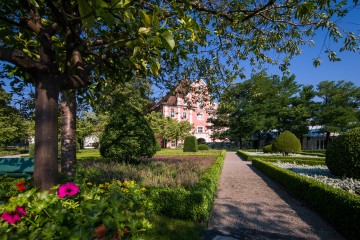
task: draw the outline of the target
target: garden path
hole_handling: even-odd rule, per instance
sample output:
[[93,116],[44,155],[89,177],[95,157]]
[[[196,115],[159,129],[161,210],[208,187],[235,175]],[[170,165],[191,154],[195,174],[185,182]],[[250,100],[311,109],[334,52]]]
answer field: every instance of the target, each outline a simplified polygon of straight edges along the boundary
[[251,162],[244,161],[234,152],[227,152],[218,190],[209,224],[209,230],[202,235],[208,240],[230,240],[235,239],[258,240],[293,239],[297,240],[301,239],[314,240],[318,239],[337,240],[345,239],[341,235],[316,213],[310,209],[307,205],[294,197],[281,186],[266,176],[252,165]]

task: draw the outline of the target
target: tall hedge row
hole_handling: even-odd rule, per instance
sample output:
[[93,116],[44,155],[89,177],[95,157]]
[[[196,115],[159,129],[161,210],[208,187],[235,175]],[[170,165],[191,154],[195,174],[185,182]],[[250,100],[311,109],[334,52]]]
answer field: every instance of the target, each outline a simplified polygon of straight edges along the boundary
[[300,198],[304,200],[322,215],[326,219],[330,222],[341,232],[350,239],[357,239],[360,235],[360,230],[359,226],[360,220],[360,197],[354,194],[349,193],[343,190],[335,188],[317,181],[281,168],[262,160],[256,159],[252,160],[253,165],[278,182]]

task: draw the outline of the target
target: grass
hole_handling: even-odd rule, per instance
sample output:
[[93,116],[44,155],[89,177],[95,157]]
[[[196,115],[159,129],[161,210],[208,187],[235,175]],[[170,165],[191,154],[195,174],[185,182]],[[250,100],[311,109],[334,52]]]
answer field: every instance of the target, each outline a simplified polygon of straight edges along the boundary
[[144,238],[148,240],[191,240],[202,240],[201,235],[202,231],[206,230],[206,223],[201,223],[185,220],[176,219],[157,215],[152,219],[153,227],[152,229],[144,234]]

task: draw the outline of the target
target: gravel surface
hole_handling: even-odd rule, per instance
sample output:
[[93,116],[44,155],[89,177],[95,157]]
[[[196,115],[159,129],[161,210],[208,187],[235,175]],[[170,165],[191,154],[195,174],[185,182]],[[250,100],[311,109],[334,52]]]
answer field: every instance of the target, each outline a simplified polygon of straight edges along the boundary
[[220,239],[252,239],[256,240],[269,239],[318,239],[337,240],[344,239],[340,234],[329,225],[317,214],[311,210],[303,203],[291,196],[286,190],[263,174],[259,171],[249,162],[242,161],[235,153],[227,152],[212,215],[209,224],[209,230],[204,233],[205,239],[209,240]]

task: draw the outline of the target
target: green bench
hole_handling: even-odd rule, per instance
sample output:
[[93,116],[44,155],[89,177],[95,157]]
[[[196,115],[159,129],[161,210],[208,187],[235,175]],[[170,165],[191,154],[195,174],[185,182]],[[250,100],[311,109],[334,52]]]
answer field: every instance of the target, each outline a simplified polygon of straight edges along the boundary
[[27,179],[31,178],[34,172],[34,159],[32,158],[0,158],[0,175],[5,175],[10,177],[14,177],[18,178],[23,177]]

